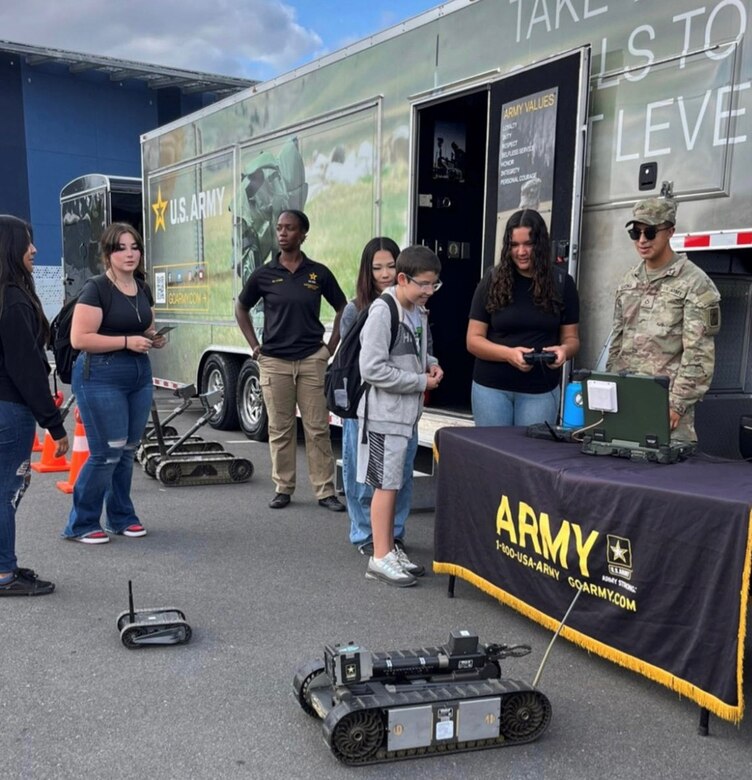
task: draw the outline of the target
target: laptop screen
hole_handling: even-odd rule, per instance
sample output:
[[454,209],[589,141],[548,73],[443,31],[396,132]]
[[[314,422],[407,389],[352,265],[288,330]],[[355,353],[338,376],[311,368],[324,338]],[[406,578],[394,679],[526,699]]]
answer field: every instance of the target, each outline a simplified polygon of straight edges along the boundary
[[640,447],[655,448],[670,444],[669,399],[669,377],[663,376],[580,371],[579,376],[583,389],[584,427],[587,435],[592,436],[594,441],[616,443]]

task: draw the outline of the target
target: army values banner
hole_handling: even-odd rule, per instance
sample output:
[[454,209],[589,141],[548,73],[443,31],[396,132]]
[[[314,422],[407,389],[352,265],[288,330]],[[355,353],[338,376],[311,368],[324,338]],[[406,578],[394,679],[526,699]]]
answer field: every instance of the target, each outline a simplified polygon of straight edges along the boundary
[[743,713],[742,669],[752,547],[752,466],[744,462],[716,463],[693,459],[670,466],[582,454],[577,444],[531,439],[519,428],[443,428],[437,433],[438,481],[435,532],[434,572],[459,576],[545,626],[555,630],[578,590],[582,591],[561,634],[570,641],[675,690],[724,719],[739,722]]
[[498,183],[496,257],[500,252],[506,223],[511,214],[520,209],[533,209],[539,212],[550,227],[552,206],[558,101],[558,86],[534,93],[502,105],[501,112]]

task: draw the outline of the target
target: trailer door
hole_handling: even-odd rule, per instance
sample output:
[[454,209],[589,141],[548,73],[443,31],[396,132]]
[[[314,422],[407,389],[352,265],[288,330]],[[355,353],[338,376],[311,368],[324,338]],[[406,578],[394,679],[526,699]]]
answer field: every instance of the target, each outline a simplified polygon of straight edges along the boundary
[[[433,248],[441,259],[444,288],[429,301],[435,353],[446,373],[440,387],[432,393],[429,405],[462,412],[469,412],[473,359],[464,346],[471,297],[484,271],[498,259],[505,223],[514,210],[527,207],[540,211],[550,227],[555,262],[562,263],[576,280],[581,214],[590,54],[589,46],[505,76],[494,78],[437,99],[431,98],[415,106],[416,147],[413,204],[413,241]],[[442,91],[452,91],[449,84]]]
[[62,235],[64,294],[65,301],[79,294],[86,280],[102,271],[100,262],[99,241],[104,228],[111,222],[109,211],[109,183],[105,175],[91,174],[74,179],[62,189],[60,198]]

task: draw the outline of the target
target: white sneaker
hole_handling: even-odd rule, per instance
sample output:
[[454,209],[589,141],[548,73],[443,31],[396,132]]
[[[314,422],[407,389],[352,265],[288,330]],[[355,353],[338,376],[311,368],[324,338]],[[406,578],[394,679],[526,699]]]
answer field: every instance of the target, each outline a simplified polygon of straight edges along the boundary
[[425,568],[422,564],[410,560],[404,550],[396,546],[393,551],[404,571],[410,574],[414,577],[421,577],[425,572]]
[[366,574],[366,578],[379,580],[398,587],[407,587],[415,585],[417,581],[415,577],[404,569],[401,564],[394,551],[390,551],[387,555],[380,559],[370,556]]

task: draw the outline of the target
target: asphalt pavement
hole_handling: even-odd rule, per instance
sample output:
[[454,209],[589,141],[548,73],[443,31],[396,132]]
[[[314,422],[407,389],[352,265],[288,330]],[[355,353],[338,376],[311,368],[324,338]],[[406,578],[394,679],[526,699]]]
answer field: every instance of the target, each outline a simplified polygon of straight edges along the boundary
[[[206,429],[199,433],[254,461],[255,475],[247,485],[165,488],[137,468],[133,486],[134,502],[149,535],[141,539],[115,538],[110,544],[93,546],[60,540],[71,500],[54,486],[60,475],[36,473],[18,511],[17,548],[20,562],[58,585],[52,596],[0,600],[2,659],[0,674],[0,767],[7,778],[123,778],[137,776],[168,778],[432,778],[436,777],[590,779],[750,777],[752,718],[748,715],[739,726],[711,717],[710,737],[697,736],[698,707],[665,688],[561,640],[554,647],[538,686],[552,702],[553,720],[541,739],[528,745],[409,760],[355,769],[339,764],[323,741],[321,722],[303,713],[292,692],[293,672],[305,660],[320,659],[326,643],[354,641],[374,651],[443,645],[453,627],[474,629],[482,641],[532,645],[530,656],[502,661],[503,675],[531,682],[552,633],[460,580],[453,600],[447,598],[447,577],[428,574],[415,588],[397,589],[364,578],[366,560],[349,545],[347,516],[318,508],[308,483],[303,445],[299,445],[298,488],[288,509],[271,511],[266,504],[273,494],[267,445],[246,440],[238,433]],[[115,618],[127,608],[127,580],[133,580],[136,608],[172,606],[183,610],[194,634],[189,645],[128,650],[121,644]],[[407,540],[411,556],[429,565],[432,559],[433,513],[423,512],[409,518]],[[198,417],[198,404],[177,422],[182,431]],[[173,397],[160,390],[160,409],[172,408]],[[744,696],[752,695],[747,659]]]

